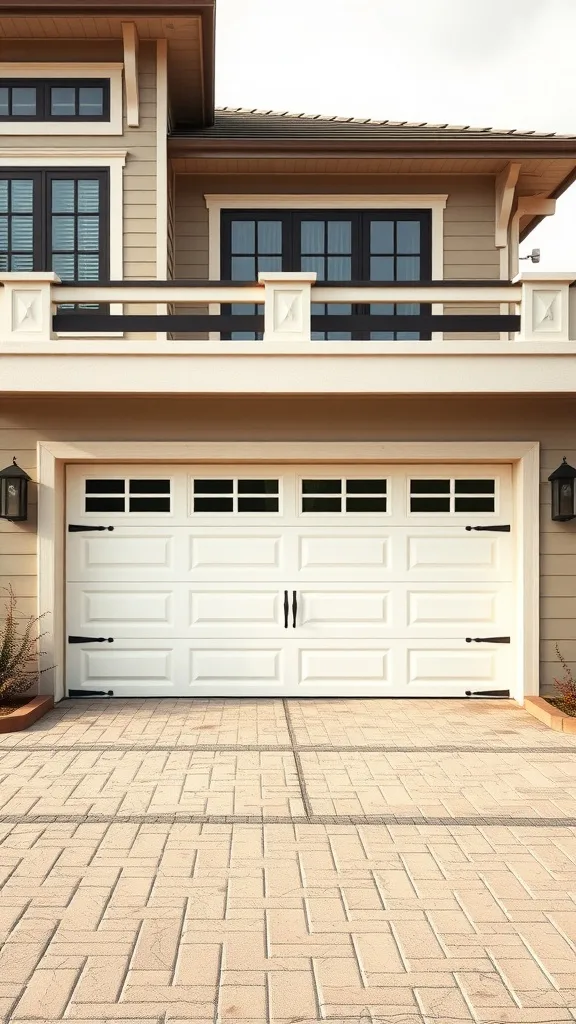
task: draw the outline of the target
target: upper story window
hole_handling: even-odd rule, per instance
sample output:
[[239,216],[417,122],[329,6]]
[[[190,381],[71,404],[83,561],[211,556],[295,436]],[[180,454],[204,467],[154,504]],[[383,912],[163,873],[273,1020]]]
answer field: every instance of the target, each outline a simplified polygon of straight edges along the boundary
[[[319,282],[401,282],[430,280],[432,275],[431,216],[429,210],[292,210],[251,210],[223,211],[221,224],[222,280],[256,281],[260,271],[315,271]],[[413,315],[430,312],[429,306],[412,303],[350,305],[314,303],[311,315],[365,313],[389,315]],[[413,331],[381,331],[369,333],[369,340],[418,340],[425,336]],[[355,336],[347,330],[327,333],[312,332],[312,340],[350,340]],[[260,307],[237,304],[230,307],[231,314],[262,312]],[[229,336],[234,340],[253,340],[256,335],[245,332],[234,332]]]
[[[108,172],[100,170],[35,170],[21,169],[9,171],[1,169],[0,174],[0,272],[54,270],[63,281],[94,282],[107,280],[109,276],[109,221]],[[99,308],[90,303],[78,308]]]
[[0,78],[0,121],[26,122],[30,121],[53,122],[67,122],[72,121],[91,122],[110,121],[110,82],[106,79],[46,79]]

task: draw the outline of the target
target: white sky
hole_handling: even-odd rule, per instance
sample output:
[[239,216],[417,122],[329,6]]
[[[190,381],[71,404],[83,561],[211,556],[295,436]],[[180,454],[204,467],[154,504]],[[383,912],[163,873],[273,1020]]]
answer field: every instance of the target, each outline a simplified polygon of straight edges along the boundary
[[[564,132],[576,134],[576,0],[217,0],[217,104],[314,113]],[[536,245],[543,251],[539,269],[576,270],[576,184],[558,201],[556,213],[533,232],[521,250],[524,254]]]

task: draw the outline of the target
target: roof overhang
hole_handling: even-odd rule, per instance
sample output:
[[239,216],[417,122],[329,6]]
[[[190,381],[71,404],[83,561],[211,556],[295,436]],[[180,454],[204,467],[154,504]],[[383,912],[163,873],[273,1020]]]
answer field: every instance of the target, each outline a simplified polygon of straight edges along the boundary
[[[510,162],[520,162],[520,169],[516,195],[557,199],[576,181],[576,138],[487,136],[481,140],[464,138],[415,142],[332,140],[211,138],[201,132],[185,136],[180,128],[169,141],[169,153],[176,170],[182,173],[231,173],[232,165],[235,173],[263,173],[263,161],[270,173],[297,173],[300,164],[303,174],[318,173],[369,174],[468,174],[498,176]],[[541,220],[541,215],[522,216],[520,223],[520,238],[525,238]]]
[[215,0],[115,0],[0,0],[0,41],[6,44],[10,41],[87,40],[102,41],[122,40],[122,22],[134,22],[141,41],[167,39],[169,55],[169,88],[175,120],[191,120],[197,126],[211,125],[214,118]]
[[170,152],[175,156],[193,155],[198,156],[252,157],[265,158],[287,156],[305,158],[313,156],[331,156],[335,158],[414,157],[426,158],[435,157],[459,159],[467,157],[511,160],[526,159],[573,159],[576,166],[576,138],[533,137],[485,137],[482,141],[462,139],[399,141],[368,141],[345,138],[340,141],[308,140],[299,138],[266,140],[245,138],[213,138],[192,132],[188,135],[180,128],[170,139]]

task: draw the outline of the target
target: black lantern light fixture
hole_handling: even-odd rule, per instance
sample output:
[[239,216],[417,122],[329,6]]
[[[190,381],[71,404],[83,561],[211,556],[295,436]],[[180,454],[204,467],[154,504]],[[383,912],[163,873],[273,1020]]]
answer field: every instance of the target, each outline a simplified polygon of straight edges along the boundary
[[0,518],[12,521],[27,521],[28,499],[28,483],[30,479],[29,475],[18,466],[14,456],[13,464],[0,472]]
[[552,521],[565,522],[576,518],[575,501],[575,491],[576,469],[567,463],[565,456],[562,463],[548,478],[551,483],[551,493]]

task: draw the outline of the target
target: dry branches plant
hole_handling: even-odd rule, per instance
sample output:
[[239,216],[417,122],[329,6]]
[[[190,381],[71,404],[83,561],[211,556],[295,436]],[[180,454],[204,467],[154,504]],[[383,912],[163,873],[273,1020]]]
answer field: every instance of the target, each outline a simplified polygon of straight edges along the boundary
[[39,633],[38,626],[41,617],[16,618],[17,600],[11,587],[3,588],[8,593],[4,617],[0,619],[0,700],[24,694],[31,688],[43,670],[38,669],[37,659],[39,655],[38,642],[43,634]]
[[561,679],[555,678],[554,681],[557,687],[559,698],[563,705],[563,710],[572,715],[576,715],[576,682],[572,670],[561,653],[557,643],[555,647],[556,654],[563,668],[563,675]]

